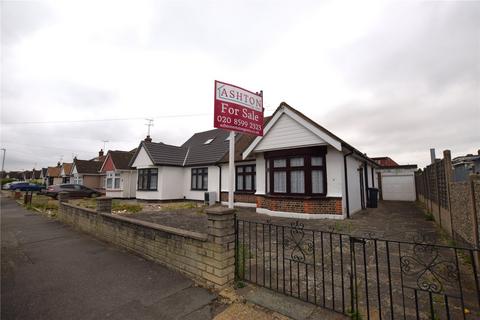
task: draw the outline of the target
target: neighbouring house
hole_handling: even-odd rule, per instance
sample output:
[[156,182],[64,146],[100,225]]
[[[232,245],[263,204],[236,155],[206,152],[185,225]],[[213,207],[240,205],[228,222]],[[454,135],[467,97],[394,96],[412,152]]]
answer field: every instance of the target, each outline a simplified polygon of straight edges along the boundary
[[116,198],[135,198],[137,186],[137,172],[135,168],[129,166],[129,164],[136,151],[136,149],[129,151],[108,151],[100,170],[105,176],[105,188],[106,196]]
[[62,179],[62,183],[71,183],[71,182],[73,163],[66,163],[64,162],[61,167],[60,175]]
[[14,179],[19,180],[23,180],[23,172],[19,171],[11,171],[6,174],[6,178]]
[[26,181],[30,181],[32,178],[32,171],[25,170],[27,171],[23,171],[22,176],[22,180]]
[[480,174],[480,150],[478,150],[476,155],[470,154],[452,159],[453,173],[453,181],[467,181],[470,174]]
[[60,175],[61,167],[60,163],[57,163],[57,166],[53,167],[49,167],[47,168],[46,179],[46,186],[62,184],[62,179]]
[[104,190],[104,182],[105,174],[100,172],[103,162],[94,160],[82,160],[74,158],[72,169],[72,176],[71,181],[75,184],[80,184],[93,189],[103,192]]
[[32,169],[32,178],[30,179],[35,180],[40,180],[42,179],[41,176],[42,171],[40,170]]
[[391,167],[398,166],[399,164],[389,157],[372,157],[371,159],[378,163],[381,166]]
[[[285,103],[282,103],[271,117],[267,117],[263,137],[255,137],[236,133],[235,140],[236,149],[235,160],[235,204],[256,207],[257,212],[273,215],[302,218],[329,218],[340,219],[348,217],[367,206],[369,194],[367,189],[378,185],[377,176],[374,171],[380,166],[367,156]],[[205,192],[209,192],[218,201],[226,201],[228,166],[228,131],[215,129],[195,134],[181,146],[176,146],[152,142],[150,137],[141,142],[130,164],[137,169],[137,199],[160,200],[185,199],[203,200]]]
[[40,178],[43,182],[43,184],[47,185],[47,168],[42,168],[40,173]]

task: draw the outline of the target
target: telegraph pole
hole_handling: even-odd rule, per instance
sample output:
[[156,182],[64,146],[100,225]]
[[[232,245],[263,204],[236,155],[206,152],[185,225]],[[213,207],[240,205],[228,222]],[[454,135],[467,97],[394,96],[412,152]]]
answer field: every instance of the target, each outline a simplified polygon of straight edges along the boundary
[[1,172],[2,172],[1,174],[3,179],[4,173],[4,167],[6,152],[6,148],[1,148],[2,152],[3,150],[3,156],[2,163]]

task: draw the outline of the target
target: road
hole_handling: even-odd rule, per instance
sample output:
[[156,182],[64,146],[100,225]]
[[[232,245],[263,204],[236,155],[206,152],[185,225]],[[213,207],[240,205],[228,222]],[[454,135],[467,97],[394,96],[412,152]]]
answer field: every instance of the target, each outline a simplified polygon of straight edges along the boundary
[[211,319],[215,312],[216,296],[205,289],[196,287],[192,281],[178,273],[113,246],[76,231],[60,223],[18,206],[12,199],[1,197],[1,319],[8,319],[199,319]]

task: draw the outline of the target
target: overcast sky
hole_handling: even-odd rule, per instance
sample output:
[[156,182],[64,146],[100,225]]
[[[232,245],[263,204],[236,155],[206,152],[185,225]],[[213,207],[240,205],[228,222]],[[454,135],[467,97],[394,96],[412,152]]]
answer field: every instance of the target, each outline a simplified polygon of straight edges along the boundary
[[270,115],[283,100],[370,156],[389,156],[401,164],[414,163],[424,166],[429,162],[429,148],[436,148],[438,157],[443,149],[451,149],[453,156],[476,152],[480,147],[480,1],[400,1],[394,2],[338,1],[84,1],[2,1],[1,24],[2,61],[1,116],[1,148],[7,148],[5,170],[38,168],[56,164],[61,159],[69,163],[74,155],[85,160],[94,157],[107,139],[106,149],[131,150],[147,135],[146,118],[155,118],[151,135],[154,141],[179,145],[195,132],[212,129],[213,125],[213,88],[215,79],[232,83],[253,91],[263,90],[266,115]]

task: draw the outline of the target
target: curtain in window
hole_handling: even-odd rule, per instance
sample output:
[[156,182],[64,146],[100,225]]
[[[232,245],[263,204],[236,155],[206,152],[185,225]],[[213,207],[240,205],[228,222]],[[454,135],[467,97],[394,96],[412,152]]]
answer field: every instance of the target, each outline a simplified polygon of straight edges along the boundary
[[107,178],[107,182],[106,185],[107,189],[111,189],[112,187],[112,178]]
[[304,166],[304,158],[302,157],[298,157],[296,158],[291,158],[290,161],[290,166],[293,167],[299,167]]
[[243,177],[244,179],[243,175],[237,175],[237,190],[243,190]]
[[283,193],[287,192],[286,191],[286,172],[284,171],[278,171],[274,172],[274,192]]
[[320,170],[312,170],[312,193],[323,193],[324,191],[323,172]]
[[157,176],[156,171],[154,175],[153,173],[150,177],[150,188],[148,189],[153,190],[157,189]]
[[291,188],[290,192],[293,193],[305,193],[305,185],[304,172],[305,171],[301,170],[290,171],[290,188]]
[[246,175],[245,178],[245,190],[252,190],[252,175]]
[[116,189],[120,189],[120,178],[118,177],[117,176],[114,180],[114,188]]

